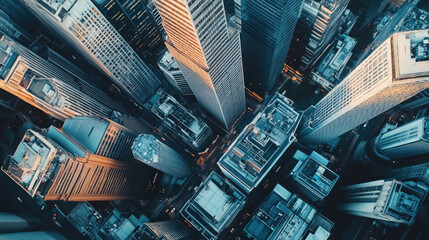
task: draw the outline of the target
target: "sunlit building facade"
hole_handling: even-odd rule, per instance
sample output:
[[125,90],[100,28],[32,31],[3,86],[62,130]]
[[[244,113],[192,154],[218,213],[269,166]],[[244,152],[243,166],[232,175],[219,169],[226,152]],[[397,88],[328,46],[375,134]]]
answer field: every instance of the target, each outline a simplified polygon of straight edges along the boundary
[[307,144],[320,144],[325,143],[335,138],[395,106],[423,90],[429,87],[429,59],[426,58],[429,44],[429,33],[426,29],[420,31],[404,32],[395,34],[382,43],[377,49],[358,66],[339,84],[313,107],[310,107],[304,117],[303,125],[300,132],[300,140]]
[[222,0],[205,1],[183,0],[153,0],[162,18],[163,25],[168,35],[166,43],[167,47],[177,62],[186,80],[203,109],[212,116],[226,128],[230,127],[245,109],[246,105],[245,98],[243,70],[239,35],[238,31],[228,26]]
[[31,130],[27,131],[13,156],[8,157],[1,169],[7,175],[39,203],[52,200],[75,201],[102,201],[137,198],[145,188],[144,183],[149,176],[143,176],[137,167],[130,163],[126,163],[90,153],[81,143],[63,131],[51,126],[44,134]]
[[243,53],[243,64],[245,75],[246,88],[263,96],[277,86],[286,56],[287,56],[297,21],[301,13],[303,0],[279,0],[275,1],[259,0],[243,0],[241,3],[241,37]]
[[160,84],[159,80],[126,41],[90,0],[43,0],[39,1],[33,0],[22,0],[45,25],[61,37],[70,45],[103,72],[127,94],[133,98],[139,104],[143,104],[147,97],[154,93]]
[[2,35],[0,38],[0,88],[18,97],[22,100],[35,107],[60,120],[64,120],[74,116],[87,115],[109,117],[113,111],[123,111],[123,108],[116,102],[78,76],[70,74],[48,61],[40,57],[28,49]]
[[185,240],[191,238],[190,233],[184,225],[179,222],[175,220],[171,220],[171,221],[149,222],[146,223],[141,227],[145,229],[142,235],[144,239],[163,240]]

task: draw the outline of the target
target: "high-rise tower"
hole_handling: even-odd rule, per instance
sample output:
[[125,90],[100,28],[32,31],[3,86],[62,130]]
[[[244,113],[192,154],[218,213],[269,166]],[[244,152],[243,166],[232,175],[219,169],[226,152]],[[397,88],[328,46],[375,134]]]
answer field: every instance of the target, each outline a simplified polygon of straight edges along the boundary
[[72,75],[48,61],[47,61],[16,42],[3,35],[0,38],[0,88],[16,96],[31,105],[62,121],[73,116],[88,115],[108,117],[115,111],[124,111],[120,104],[116,102],[88,83],[84,79],[77,75]]
[[30,9],[34,12],[43,23],[61,37],[76,50],[108,76],[126,93],[130,96],[138,103],[142,105],[148,96],[154,93],[160,84],[159,80],[126,41],[90,0],[20,0]]
[[245,109],[245,95],[240,40],[238,30],[228,27],[222,0],[203,1],[185,0],[153,0],[162,18],[163,25],[168,35],[166,43],[167,47],[177,62],[195,96],[203,108],[228,129]]
[[13,155],[7,159],[1,170],[10,177],[38,202],[52,200],[75,201],[103,201],[135,198],[140,196],[145,188],[144,183],[149,183],[151,179],[132,164],[119,161],[91,153],[78,141],[66,133],[51,126],[44,135],[32,130],[28,130]]
[[350,0],[324,0],[320,1],[310,0],[305,0],[303,6],[302,12],[297,24],[297,25],[288,55],[288,65],[304,74],[321,55],[331,43],[333,38],[339,32],[339,28],[342,23],[342,17]]
[[152,16],[150,10],[147,6],[147,0],[129,0],[125,1],[121,0],[92,0],[101,12],[113,26],[130,45],[142,59],[153,62],[155,61],[159,52],[165,47],[163,41],[161,34],[158,28],[156,20]]
[[133,154],[136,159],[150,166],[163,172],[173,176],[182,177],[186,176],[190,174],[190,170],[189,166],[185,160],[181,155],[171,148],[165,144],[156,139],[153,135],[146,134],[142,134],[136,138],[132,147]]
[[278,82],[289,47],[292,39],[296,24],[301,12],[303,0],[279,0],[275,1],[261,0],[246,0],[241,2],[241,18],[242,30],[241,35],[243,54],[243,67],[244,67],[246,87],[252,91],[262,95],[274,89]]
[[353,215],[387,221],[408,224],[412,224],[420,206],[424,199],[426,192],[416,187],[413,187],[394,179],[392,180],[381,180],[347,186],[342,189],[343,198],[342,202],[339,206],[340,211]]
[[79,116],[65,120],[62,130],[84,145],[91,153],[105,157],[123,161],[130,161],[134,159],[132,153],[131,147],[138,133],[133,132],[119,124],[104,118],[96,117]]
[[321,144],[333,139],[378,115],[418,93],[429,86],[429,60],[428,56],[429,36],[429,30],[420,30],[395,34],[382,43],[373,53],[360,64],[339,84],[313,107],[307,110],[300,133],[300,139],[307,144]]
[[387,156],[392,159],[401,159],[425,154],[429,154],[429,117],[424,117],[413,121],[382,134],[376,138],[375,142],[375,146],[382,154]]

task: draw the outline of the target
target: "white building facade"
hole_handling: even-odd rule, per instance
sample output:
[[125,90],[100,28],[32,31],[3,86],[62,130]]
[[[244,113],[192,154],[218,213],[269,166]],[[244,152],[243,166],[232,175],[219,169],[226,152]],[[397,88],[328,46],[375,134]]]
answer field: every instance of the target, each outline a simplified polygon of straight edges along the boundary
[[116,102],[94,87],[87,83],[82,79],[69,74],[16,42],[9,39],[4,35],[0,37],[0,62],[2,63],[0,67],[0,88],[16,96],[27,103],[62,121],[68,118],[75,116],[87,115],[109,117],[113,111],[123,111],[123,108]]
[[146,99],[159,87],[160,83],[158,79],[130,46],[107,20],[90,0],[43,0],[39,1],[33,0],[22,0],[26,6],[28,6],[43,23],[61,37],[76,50],[108,76],[126,93],[134,99],[137,103],[142,105]]
[[426,192],[416,187],[412,187],[394,179],[392,180],[381,180],[347,186],[342,189],[342,191],[344,198],[342,202],[339,206],[339,210],[352,215],[394,222],[408,224],[412,224],[420,206],[424,199]]
[[335,138],[406,100],[429,86],[429,61],[420,58],[414,53],[429,41],[429,30],[413,31],[395,34],[383,43],[339,84],[313,107],[308,110],[300,132],[300,139],[307,144],[320,144],[325,143]]
[[397,159],[416,156],[418,155],[429,154],[429,117],[418,119],[406,124],[387,132],[380,135],[376,144],[377,148],[384,154],[393,159]]

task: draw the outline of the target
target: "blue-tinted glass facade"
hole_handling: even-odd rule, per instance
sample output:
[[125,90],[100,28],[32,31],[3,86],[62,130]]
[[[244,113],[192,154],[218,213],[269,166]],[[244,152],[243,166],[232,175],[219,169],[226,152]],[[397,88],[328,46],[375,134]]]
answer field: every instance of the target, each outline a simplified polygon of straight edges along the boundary
[[280,76],[284,61],[288,51],[298,18],[300,14],[303,0],[242,0],[242,31],[241,35],[243,55],[243,64],[245,76],[246,87],[252,91],[256,92],[261,95],[264,95],[275,87]]

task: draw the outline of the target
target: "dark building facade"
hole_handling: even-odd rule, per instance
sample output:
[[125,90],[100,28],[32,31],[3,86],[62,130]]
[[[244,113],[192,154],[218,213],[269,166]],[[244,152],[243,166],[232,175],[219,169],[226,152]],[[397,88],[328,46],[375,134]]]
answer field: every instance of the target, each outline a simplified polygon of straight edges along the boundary
[[147,0],[92,0],[94,3],[108,20],[143,60],[153,63],[156,61],[156,57],[161,50],[165,47],[160,31],[155,21],[147,8]]
[[276,1],[260,0],[246,0],[241,3],[242,30],[241,35],[243,63],[246,87],[262,96],[274,89],[278,82],[282,69],[284,61],[288,52],[298,18],[300,16],[303,0],[280,0]]

